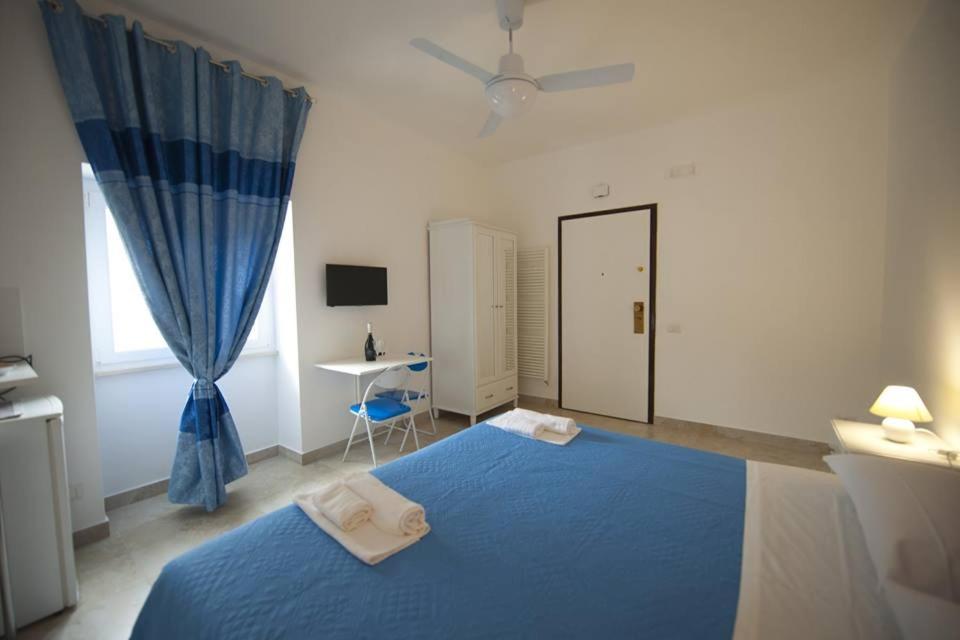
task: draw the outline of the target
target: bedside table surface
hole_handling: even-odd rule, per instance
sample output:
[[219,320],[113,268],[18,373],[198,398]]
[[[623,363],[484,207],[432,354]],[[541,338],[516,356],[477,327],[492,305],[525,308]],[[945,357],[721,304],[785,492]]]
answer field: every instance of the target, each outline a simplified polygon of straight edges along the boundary
[[931,464],[938,466],[960,470],[956,463],[952,464],[946,456],[938,452],[938,450],[949,448],[938,436],[928,431],[918,429],[912,443],[906,444],[893,442],[885,438],[882,427],[878,424],[873,424],[836,419],[831,422],[841,448],[842,452],[875,455]]

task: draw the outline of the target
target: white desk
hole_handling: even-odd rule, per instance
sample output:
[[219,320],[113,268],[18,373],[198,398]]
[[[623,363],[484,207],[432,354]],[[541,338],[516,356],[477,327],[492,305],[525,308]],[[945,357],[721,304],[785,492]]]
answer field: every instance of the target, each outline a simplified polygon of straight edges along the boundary
[[925,429],[917,429],[913,442],[905,444],[893,442],[885,438],[881,425],[836,419],[831,422],[842,452],[864,454],[895,458],[960,470],[960,460],[951,461],[947,456],[938,451],[950,448],[935,434]]
[[363,376],[382,372],[389,368],[397,366],[418,364],[432,361],[432,357],[426,356],[413,356],[406,355],[399,357],[386,357],[373,361],[367,361],[361,358],[354,358],[314,364],[316,368],[323,369],[352,376],[354,376],[356,401],[359,405],[362,398],[360,382]]

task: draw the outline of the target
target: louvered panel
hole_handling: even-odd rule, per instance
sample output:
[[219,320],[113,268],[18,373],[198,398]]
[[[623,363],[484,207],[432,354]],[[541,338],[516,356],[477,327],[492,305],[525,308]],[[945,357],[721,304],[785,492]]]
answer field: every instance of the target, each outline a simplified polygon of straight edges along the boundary
[[518,372],[520,376],[540,379],[546,382],[548,378],[548,281],[549,247],[519,250],[517,256],[517,312]]

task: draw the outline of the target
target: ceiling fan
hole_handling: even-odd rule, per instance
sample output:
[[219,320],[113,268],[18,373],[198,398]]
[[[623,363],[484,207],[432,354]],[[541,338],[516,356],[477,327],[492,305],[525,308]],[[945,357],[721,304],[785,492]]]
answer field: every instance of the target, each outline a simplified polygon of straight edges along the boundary
[[502,119],[520,115],[531,108],[539,91],[554,92],[601,86],[632,81],[634,74],[634,64],[630,63],[552,74],[535,78],[525,72],[522,56],[513,52],[513,32],[523,25],[524,0],[497,0],[497,9],[500,26],[509,33],[509,52],[500,58],[498,73],[494,74],[456,55],[425,38],[414,38],[410,44],[416,48],[439,60],[473,76],[485,84],[485,94],[492,111],[479,134],[480,138],[492,135]]

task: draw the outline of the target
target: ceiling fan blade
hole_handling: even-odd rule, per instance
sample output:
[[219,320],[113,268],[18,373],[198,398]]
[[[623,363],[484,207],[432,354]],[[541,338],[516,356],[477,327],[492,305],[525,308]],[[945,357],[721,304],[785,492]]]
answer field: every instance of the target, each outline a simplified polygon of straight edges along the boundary
[[424,38],[415,38],[409,42],[414,47],[431,56],[447,64],[457,68],[475,77],[485,83],[495,76],[489,72],[478,66],[461,58],[436,44]]
[[628,82],[633,79],[635,68],[633,62],[615,65],[548,75],[537,79],[541,90],[547,92],[565,91]]
[[491,111],[485,123],[478,136],[480,138],[488,137],[494,133],[502,119],[496,112]]

